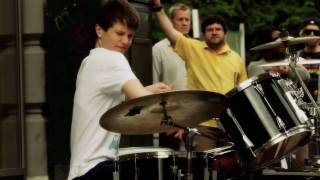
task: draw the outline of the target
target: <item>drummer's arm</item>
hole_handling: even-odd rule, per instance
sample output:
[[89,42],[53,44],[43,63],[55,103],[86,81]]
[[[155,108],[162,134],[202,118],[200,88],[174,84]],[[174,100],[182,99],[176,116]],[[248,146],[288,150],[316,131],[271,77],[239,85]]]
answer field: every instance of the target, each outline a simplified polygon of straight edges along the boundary
[[167,92],[171,90],[171,88],[165,84],[163,83],[156,83],[149,86],[144,87],[138,79],[132,79],[130,80],[129,80],[123,85],[122,90],[124,92],[128,99],[132,99],[156,93]]
[[[303,81],[305,82],[309,81],[310,77],[310,73],[309,72],[305,67],[301,65],[297,65],[296,68],[297,74],[298,72],[300,76]],[[296,78],[296,74],[295,76],[294,72],[290,71],[288,75],[290,76],[288,77]]]

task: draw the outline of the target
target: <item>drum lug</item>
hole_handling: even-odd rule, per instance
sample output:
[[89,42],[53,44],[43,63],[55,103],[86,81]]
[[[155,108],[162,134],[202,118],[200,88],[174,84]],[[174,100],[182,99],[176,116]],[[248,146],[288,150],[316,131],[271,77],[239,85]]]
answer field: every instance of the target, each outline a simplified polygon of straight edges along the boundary
[[114,171],[113,174],[113,180],[120,180],[119,177],[119,172],[118,171]]
[[177,180],[181,180],[182,178],[183,176],[184,178],[184,173],[183,175],[181,169],[179,169],[178,172],[177,176]]
[[[232,113],[230,109],[227,109],[227,113],[229,116],[233,121],[239,130],[240,134],[241,133],[243,141],[245,142],[247,148],[252,149],[250,148],[254,146],[253,144],[244,132],[237,120]],[[254,156],[254,153],[253,154]]]
[[279,116],[274,117],[276,118],[276,121],[279,128],[280,129],[284,130],[284,132],[287,132],[285,124]]

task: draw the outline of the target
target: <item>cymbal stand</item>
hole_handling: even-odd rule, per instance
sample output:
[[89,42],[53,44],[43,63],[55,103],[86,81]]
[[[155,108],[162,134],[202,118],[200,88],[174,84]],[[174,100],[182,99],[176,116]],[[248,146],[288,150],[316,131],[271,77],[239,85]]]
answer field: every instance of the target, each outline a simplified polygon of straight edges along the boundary
[[313,98],[311,94],[306,85],[302,79],[296,68],[297,61],[299,57],[298,53],[291,53],[289,49],[289,47],[286,48],[286,53],[289,60],[289,66],[291,70],[295,75],[298,79],[299,83],[301,86],[304,92],[307,96],[315,110],[314,112],[315,116],[314,122],[309,121],[311,125],[314,126],[314,134],[312,135],[311,142],[314,143],[315,143],[316,153],[318,156],[316,155],[311,158],[311,165],[319,167],[320,163],[319,151],[320,143],[319,139],[320,135],[319,130],[320,112],[319,108],[317,104]]
[[159,104],[162,106],[163,110],[163,114],[164,116],[161,122],[161,125],[164,125],[163,124],[175,127],[182,129],[184,129],[184,131],[186,135],[186,142],[185,144],[187,152],[187,170],[185,174],[182,174],[180,169],[179,172],[175,172],[177,171],[177,167],[174,167],[173,169],[174,179],[181,180],[182,177],[185,180],[193,180],[192,165],[192,146],[193,138],[196,134],[200,134],[196,128],[183,127],[174,123],[172,117],[167,114],[166,106],[166,102],[164,101],[163,101]]

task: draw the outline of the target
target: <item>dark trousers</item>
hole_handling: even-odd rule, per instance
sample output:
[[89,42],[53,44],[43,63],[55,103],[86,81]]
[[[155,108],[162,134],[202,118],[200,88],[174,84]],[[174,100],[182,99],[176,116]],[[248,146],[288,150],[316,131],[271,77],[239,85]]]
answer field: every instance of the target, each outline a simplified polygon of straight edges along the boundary
[[115,162],[111,161],[103,161],[95,166],[95,167],[91,169],[85,174],[79,177],[72,179],[75,180],[113,180],[113,173],[115,170]]

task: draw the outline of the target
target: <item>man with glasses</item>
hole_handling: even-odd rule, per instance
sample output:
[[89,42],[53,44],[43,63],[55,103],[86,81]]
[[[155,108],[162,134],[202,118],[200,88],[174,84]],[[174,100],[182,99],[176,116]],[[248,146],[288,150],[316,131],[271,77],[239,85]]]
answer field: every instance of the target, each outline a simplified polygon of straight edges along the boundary
[[[304,67],[308,70],[310,74],[310,78],[308,82],[306,84],[308,89],[316,102],[320,100],[318,91],[319,89],[319,82],[320,64],[305,64]],[[311,144],[299,148],[295,153],[296,157],[294,161],[292,161],[292,168],[300,169],[304,169],[306,161],[310,156],[311,155],[315,154],[312,142]],[[320,20],[317,18],[309,18],[303,21],[302,29],[301,29],[299,34],[301,37],[314,36],[320,36]],[[320,51],[319,40],[311,40],[306,42],[305,42],[303,50],[300,52],[300,56],[306,59],[320,59]],[[307,102],[310,99],[306,99]]]
[[[304,65],[308,70],[310,74],[310,79],[307,84],[307,86],[315,101],[319,101],[318,89],[319,83],[318,84],[319,79],[318,75],[320,72],[319,70],[320,66],[319,64],[307,64],[309,65]],[[310,19],[306,19],[303,23],[303,27],[300,32],[300,36],[304,37],[309,36],[320,36],[320,20],[316,18],[308,18]],[[306,41],[304,49],[301,51],[300,56],[306,59],[320,59],[320,49],[319,40],[312,40],[307,42]]]

